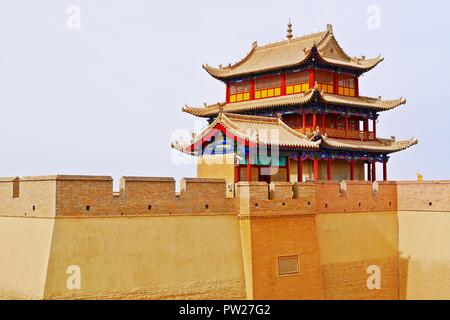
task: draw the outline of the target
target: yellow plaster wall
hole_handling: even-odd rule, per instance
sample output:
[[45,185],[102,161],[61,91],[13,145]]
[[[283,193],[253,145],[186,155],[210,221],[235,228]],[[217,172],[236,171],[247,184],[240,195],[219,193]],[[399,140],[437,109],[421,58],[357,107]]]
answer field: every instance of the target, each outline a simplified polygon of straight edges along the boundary
[[450,251],[449,247],[450,239],[450,212],[412,211],[401,211],[398,213],[399,219],[399,228],[400,232],[399,249],[402,260],[406,261],[405,265],[400,270],[403,283],[401,297],[408,300],[425,299],[450,299]]
[[[245,289],[239,223],[235,215],[225,215],[205,216],[188,215],[180,216],[97,218],[63,218],[56,221],[45,292],[45,297],[51,299],[71,298],[170,299],[210,299],[227,298],[238,299],[245,298]],[[78,265],[81,269],[81,290],[67,290],[66,285],[67,276],[66,271],[69,265]]]
[[0,217],[0,251],[1,255],[0,262],[0,299],[43,299],[47,268],[48,261],[50,252],[54,219],[34,218]]
[[[233,196],[234,192],[235,175],[234,156],[233,154],[229,154],[225,155],[209,155],[198,158],[197,167],[197,178],[218,178],[226,180],[227,188],[227,196]],[[256,177],[257,179],[257,172]]]
[[[397,268],[398,264],[397,223],[396,212],[367,212],[363,213],[318,214],[317,219],[317,228],[319,242],[320,260],[322,268],[322,277],[325,299],[398,299],[398,277]],[[369,276],[366,269],[371,265],[378,265],[381,269],[381,290],[368,290],[367,285],[367,280]]]

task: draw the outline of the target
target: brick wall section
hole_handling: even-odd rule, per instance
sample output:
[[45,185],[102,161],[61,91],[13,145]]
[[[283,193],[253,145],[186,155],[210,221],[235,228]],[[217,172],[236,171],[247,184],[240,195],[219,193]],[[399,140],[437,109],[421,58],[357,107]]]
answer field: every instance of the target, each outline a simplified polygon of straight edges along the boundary
[[55,217],[56,195],[56,187],[55,176],[49,176],[47,177],[25,177],[21,179],[15,178],[0,178],[0,216],[37,217]]
[[[113,181],[111,177],[95,176],[63,176],[24,177],[19,180],[14,177],[0,179],[0,216],[27,216],[34,217],[58,215],[86,215],[90,216],[107,215],[195,214],[222,213],[237,214],[240,197],[239,193],[246,190],[247,182],[242,182],[236,187],[236,198],[226,198],[226,181],[219,179],[184,179],[181,183],[181,191],[178,197],[175,192],[175,179],[169,178],[126,177],[121,179],[121,191],[113,194]],[[378,182],[373,185],[364,181],[348,181],[341,183],[334,181],[323,181],[319,182],[299,183],[292,184],[285,182],[272,183],[270,187],[264,182],[252,182],[252,193],[250,197],[253,211],[261,213],[277,212],[282,213],[314,211],[318,213],[336,213],[405,210],[448,211],[450,206],[450,181],[410,182]],[[18,197],[13,197],[14,186],[18,187]]]
[[272,182],[270,185],[270,199],[292,199],[293,197],[293,185],[289,182]]
[[316,191],[316,211],[319,213],[334,213],[357,212],[385,211],[390,210],[396,210],[397,197],[396,192],[396,184],[389,182],[377,183],[377,185],[373,185],[369,182],[363,181],[348,181],[340,183],[331,181],[333,182],[319,182],[315,183]]
[[72,216],[83,215],[114,215],[117,211],[113,203],[113,181],[111,177],[105,176],[58,176],[56,179],[56,196],[57,200],[56,209],[57,215],[68,215]]
[[442,211],[446,212],[450,211],[450,181],[425,181],[421,182],[406,181],[396,182],[398,197],[398,211]]
[[373,191],[373,211],[388,211],[397,210],[398,207],[397,182],[383,181],[381,182],[377,182],[378,187],[374,193]]
[[[389,182],[380,182],[373,186],[369,182],[355,181],[348,181],[343,184],[334,181],[301,183],[273,182],[270,186],[263,182],[240,182],[236,188],[236,196],[232,198],[227,197],[227,187],[224,179],[195,179],[187,178],[182,180],[179,196],[175,191],[175,182],[174,178],[122,177],[120,184],[120,192],[113,193],[113,178],[106,176],[60,176],[26,177],[17,182],[17,178],[0,178],[0,215],[21,216],[50,216],[55,214],[63,216],[88,216],[191,214],[237,214],[239,205],[244,205],[241,201],[247,201],[247,208],[256,214],[328,213],[359,212],[397,210],[397,197],[396,192],[398,185],[403,191],[401,199],[404,208],[414,206],[412,200],[429,210],[429,202],[435,209],[448,206],[448,202],[436,198],[435,192],[447,192],[449,183],[426,184],[418,185],[418,189],[413,188],[416,184]],[[13,197],[14,185],[19,186],[19,197]],[[250,196],[241,197],[239,193],[247,194],[250,184],[252,188]],[[420,197],[410,195],[415,192],[421,193]],[[425,195],[420,188],[428,191]]]
[[157,177],[152,178],[140,177],[122,177],[120,181],[120,196],[115,198],[120,202],[120,214],[129,215],[167,214],[177,211],[174,204],[176,196],[175,191],[175,179],[171,178]]

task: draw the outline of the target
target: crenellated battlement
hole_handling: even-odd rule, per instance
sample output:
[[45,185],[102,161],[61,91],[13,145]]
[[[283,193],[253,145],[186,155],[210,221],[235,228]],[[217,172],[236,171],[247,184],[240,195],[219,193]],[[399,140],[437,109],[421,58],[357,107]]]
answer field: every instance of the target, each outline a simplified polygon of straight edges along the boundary
[[58,216],[113,216],[199,214],[232,214],[236,212],[235,199],[226,197],[226,184],[224,179],[182,179],[180,183],[180,193],[176,192],[175,179],[160,177],[122,177],[120,181],[120,192],[113,192],[113,179],[108,176],[72,176],[56,175],[52,176],[13,178],[0,178],[0,215],[7,216],[53,217]]
[[278,214],[315,214],[407,210],[411,208],[440,209],[449,207],[448,199],[440,199],[443,194],[450,194],[450,181],[430,182],[378,182],[372,183],[364,181],[323,181],[303,183],[274,182],[270,184],[263,182],[241,182],[237,184],[235,197],[227,197],[227,185],[224,179],[183,178],[180,182],[180,191],[176,193],[176,182],[174,178],[158,177],[121,177],[119,192],[113,192],[113,179],[108,176],[77,176],[55,175],[56,176],[0,178],[0,215],[5,216],[49,217],[62,216],[117,216],[205,214],[234,214],[260,216]]

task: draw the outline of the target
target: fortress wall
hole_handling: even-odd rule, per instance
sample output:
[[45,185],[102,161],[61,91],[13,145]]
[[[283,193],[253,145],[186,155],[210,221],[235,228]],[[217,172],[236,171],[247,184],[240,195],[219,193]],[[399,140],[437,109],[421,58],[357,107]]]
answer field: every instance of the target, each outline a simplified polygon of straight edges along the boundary
[[403,284],[401,295],[402,299],[450,299],[450,252],[449,248],[450,238],[450,181],[435,181],[431,182],[398,182],[398,188],[399,210],[398,214],[400,235],[399,246],[400,256],[405,263],[400,270]]
[[[325,299],[396,299],[398,295],[398,259],[396,201],[396,183],[384,182],[373,184],[363,181],[348,181],[341,183],[333,182],[314,182],[316,198],[316,210],[318,214],[316,219],[324,295]],[[367,268],[372,265],[380,266],[382,276],[382,285],[381,290],[368,290],[367,285],[368,275]]]
[[171,178],[123,177],[120,184],[120,193],[113,193],[112,187],[114,181],[109,177],[83,177],[63,177],[58,180],[57,188],[58,192],[57,216],[114,216],[157,215],[198,214],[219,214],[236,212],[236,202],[234,198],[228,198],[226,194],[226,183],[224,179],[184,178],[181,182],[180,195],[175,194],[175,180]]
[[340,183],[335,181],[322,181],[314,183],[316,190],[316,210],[320,213],[334,213],[357,212],[388,211],[396,210],[396,206],[397,200],[395,183],[389,182],[377,182],[373,184],[366,181],[344,181]]
[[[222,299],[245,299],[244,275],[238,221],[234,215],[179,215],[175,216],[152,216],[73,218],[61,218],[56,220],[45,290],[45,299]],[[66,272],[70,265],[80,266],[81,276],[81,290],[67,290],[66,281],[69,276]]]
[[134,177],[122,177],[120,181],[120,196],[115,200],[120,203],[119,214],[130,215],[166,214],[168,214],[175,211],[174,202],[176,197],[175,190],[175,179],[171,178],[156,178]]
[[18,178],[4,178],[0,179],[0,216],[35,217],[55,217],[56,191],[56,176],[47,176],[45,177],[25,177],[20,179]]
[[[395,210],[390,212],[365,212],[338,214],[318,214],[317,219],[318,238],[324,293],[325,299],[398,299],[398,269],[397,218]],[[367,272],[368,267],[373,265],[378,266],[381,271],[381,290],[369,290],[367,286],[367,279],[371,276]]]
[[54,219],[21,217],[8,217],[1,215],[0,220],[0,300],[5,299],[43,299],[46,277],[48,260],[51,248]]
[[95,215],[108,215],[117,212],[117,203],[113,203],[113,181],[111,177],[105,176],[58,176],[57,183],[57,200],[56,207],[57,215],[80,215],[84,214]]
[[[342,183],[325,181],[292,184],[284,182],[242,182],[236,185],[236,198],[227,197],[227,181],[218,179],[182,179],[179,195],[175,191],[175,180],[170,178],[125,177],[121,179],[120,192],[113,192],[111,177],[69,176],[0,178],[0,251],[5,258],[0,261],[0,297],[53,298],[119,298],[204,298],[305,299],[313,298],[342,299],[450,298],[450,256],[447,247],[450,232],[450,182],[381,182],[347,181]],[[81,265],[83,284],[82,291],[68,291],[65,286],[67,267],[72,264]],[[278,258],[298,255],[300,274],[285,276],[279,274]],[[382,290],[368,290],[366,283],[369,276],[366,268],[371,265],[380,266],[382,279]],[[37,267],[30,271],[29,263]]]
[[[244,254],[244,266],[246,274],[248,296],[254,299],[323,299],[319,256],[314,209],[310,206],[305,206],[303,199],[293,198],[293,185],[285,182],[271,183],[269,192],[269,186],[263,182],[243,182],[238,184],[238,191],[240,203],[241,237]],[[299,272],[294,274],[280,274],[279,258],[291,257],[298,261]],[[314,197],[313,192],[309,197],[310,203]]]

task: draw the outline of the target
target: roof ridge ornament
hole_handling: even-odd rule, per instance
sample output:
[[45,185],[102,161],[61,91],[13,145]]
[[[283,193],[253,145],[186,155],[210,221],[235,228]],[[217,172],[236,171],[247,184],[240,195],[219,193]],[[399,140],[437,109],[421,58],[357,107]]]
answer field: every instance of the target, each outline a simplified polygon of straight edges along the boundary
[[289,42],[291,40],[293,36],[292,31],[292,25],[290,17],[289,20],[287,27],[288,26],[287,32],[287,36],[286,36]]
[[327,24],[327,31],[332,34],[333,34],[333,28],[332,24]]

